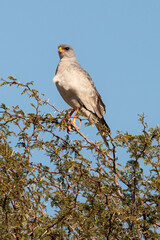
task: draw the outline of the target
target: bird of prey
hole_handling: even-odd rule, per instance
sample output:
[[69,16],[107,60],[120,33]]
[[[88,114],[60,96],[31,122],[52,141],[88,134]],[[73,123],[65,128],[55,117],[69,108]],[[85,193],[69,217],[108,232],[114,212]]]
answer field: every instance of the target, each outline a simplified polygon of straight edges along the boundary
[[[90,122],[95,124],[103,139],[106,145],[108,145],[107,143],[106,136],[110,133],[110,129],[103,117],[106,111],[105,106],[100,95],[97,90],[90,76],[81,66],[78,62],[75,56],[75,52],[71,46],[64,44],[58,45],[58,51],[60,59],[56,71],[55,75],[53,79],[60,94],[67,104],[73,108],[72,114],[75,110],[75,115],[79,111],[85,116],[86,116],[89,121]],[[76,121],[73,120],[74,126]]]

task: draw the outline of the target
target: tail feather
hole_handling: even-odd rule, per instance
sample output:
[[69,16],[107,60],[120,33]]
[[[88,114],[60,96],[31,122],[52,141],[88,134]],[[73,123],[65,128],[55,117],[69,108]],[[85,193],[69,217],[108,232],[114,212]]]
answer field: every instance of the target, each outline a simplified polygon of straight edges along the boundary
[[106,146],[109,147],[109,145],[107,141],[107,137],[110,133],[111,131],[108,125],[103,117],[100,119],[99,120],[96,124],[95,122],[95,124],[100,134],[103,139]]

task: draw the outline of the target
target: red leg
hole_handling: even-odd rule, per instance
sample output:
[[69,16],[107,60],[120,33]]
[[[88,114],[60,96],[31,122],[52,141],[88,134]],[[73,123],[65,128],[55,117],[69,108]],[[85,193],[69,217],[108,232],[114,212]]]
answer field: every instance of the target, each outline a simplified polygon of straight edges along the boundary
[[[75,109],[77,110],[73,109],[70,114],[70,117],[75,111],[74,118],[75,119],[71,120],[71,121],[75,128],[79,129],[76,125],[76,115],[79,110],[80,109]],[[70,126],[68,126],[68,131],[72,131],[72,127]]]
[[70,112],[69,117],[73,116],[71,115],[77,110],[75,109],[74,109]]

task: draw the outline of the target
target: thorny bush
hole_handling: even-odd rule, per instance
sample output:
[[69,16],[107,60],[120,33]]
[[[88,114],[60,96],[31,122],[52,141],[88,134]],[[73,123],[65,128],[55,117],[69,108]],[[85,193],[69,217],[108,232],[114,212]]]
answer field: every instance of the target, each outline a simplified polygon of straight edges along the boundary
[[[61,112],[41,95],[38,91],[33,88],[33,82],[19,83],[14,77],[10,77],[6,80],[1,79],[1,88],[16,86],[20,88],[21,94],[28,98],[27,103],[31,104],[32,111],[21,109],[18,105],[10,108],[2,102],[0,112],[0,233],[1,239],[47,239],[106,239],[111,240],[122,239],[159,239],[160,214],[159,210],[160,194],[159,196],[160,182],[159,172],[160,164],[160,127],[149,128],[143,115],[138,115],[143,129],[139,135],[132,135],[127,132],[118,132],[114,139],[111,135],[108,137],[109,149],[100,141],[90,140],[79,130],[74,128],[71,134],[67,134],[67,126],[73,123],[66,121],[69,110]],[[83,118],[79,116],[79,121],[83,122]]]

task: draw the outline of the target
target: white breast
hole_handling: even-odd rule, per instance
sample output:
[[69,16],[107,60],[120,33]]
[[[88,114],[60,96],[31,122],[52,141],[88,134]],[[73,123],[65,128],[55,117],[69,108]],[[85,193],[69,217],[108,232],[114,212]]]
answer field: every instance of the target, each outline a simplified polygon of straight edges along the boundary
[[53,83],[54,81],[55,83],[59,81],[59,78],[56,74],[53,79]]

